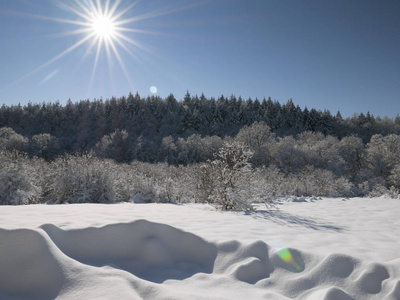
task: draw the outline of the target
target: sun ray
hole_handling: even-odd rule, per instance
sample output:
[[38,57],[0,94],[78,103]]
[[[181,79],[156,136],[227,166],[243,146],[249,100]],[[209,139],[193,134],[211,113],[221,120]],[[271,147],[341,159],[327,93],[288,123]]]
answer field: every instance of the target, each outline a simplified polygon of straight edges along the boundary
[[65,36],[76,35],[80,34],[87,33],[91,32],[91,29],[89,28],[80,28],[82,29],[78,29],[71,31],[69,31],[61,33],[53,34],[55,36]]
[[105,6],[104,11],[104,15],[109,16],[110,16],[108,11],[109,9],[110,0],[107,0]]
[[115,40],[120,46],[122,48],[133,58],[138,61],[139,61],[139,59],[126,45],[118,38],[115,39]]
[[127,19],[122,20],[120,21],[116,21],[115,24],[117,26],[123,25],[144,20],[162,16],[174,13],[192,8],[201,4],[201,2],[198,2],[184,6],[167,9],[163,9],[156,11],[147,13]]
[[39,86],[43,85],[44,84],[57,74],[60,71],[57,69],[55,70],[43,79],[38,85]]
[[112,17],[115,13],[115,12],[121,1],[122,0],[116,0],[109,13],[108,12],[108,16]]
[[86,55],[88,55],[91,51],[96,45],[96,44],[101,46],[101,41],[96,40],[98,39],[93,38],[89,46],[86,51]]
[[109,79],[111,86],[114,86],[115,82],[114,81],[113,71],[112,58],[110,47],[110,45],[109,43],[105,43],[106,54],[107,58],[107,62],[109,73],[108,71]]
[[89,14],[90,15],[92,13],[96,14],[94,15],[98,15],[100,14],[99,12],[100,8],[97,7],[96,9],[96,7],[92,0],[88,0],[88,1],[90,5],[92,10]]
[[83,38],[70,47],[65,50],[56,56],[51,59],[40,67],[41,68],[42,68],[52,63],[61,58],[81,45],[91,38],[93,37],[94,33],[92,33],[87,36]]
[[[102,41],[99,41],[97,45],[97,47],[95,59],[93,66],[92,72],[89,84],[89,91],[92,88],[98,63],[100,55],[100,53],[102,45]],[[94,42],[93,45],[95,44]]]
[[131,32],[147,34],[158,35],[162,34],[154,31],[153,31],[138,29],[133,28],[119,27],[115,27],[115,29],[119,32]]
[[102,7],[101,2],[100,0],[96,0],[97,4],[97,8],[99,15],[104,15],[104,13]]
[[121,17],[128,11],[134,7],[138,2],[139,1],[137,1],[133,3],[127,7],[119,13],[112,17],[111,20],[116,23],[119,23],[115,21],[117,20]]
[[67,19],[58,18],[40,15],[28,13],[18,12],[12,12],[15,14],[19,16],[36,19],[38,19],[50,21],[54,21],[60,23],[64,23],[76,25],[87,26],[87,23],[85,22]]
[[46,67],[58,60],[78,47],[83,44],[88,40],[92,38],[94,34],[92,33],[85,37],[80,40],[70,47],[60,53],[32,71],[30,73],[26,74],[11,84],[12,85],[16,84],[29,77],[35,74]]
[[135,87],[134,86],[132,83],[128,70],[127,70],[125,65],[122,60],[119,53],[114,44],[114,41],[110,39],[109,44],[113,51],[115,56],[121,67],[128,81],[131,88]]
[[[90,10],[89,10],[79,2],[75,1],[84,12],[84,13],[79,11],[78,9],[74,8],[74,7],[67,4],[63,3],[63,6],[68,10],[69,10],[78,16],[82,18],[87,21],[90,21]],[[84,23],[84,27],[85,25],[87,23]]]
[[153,55],[156,55],[152,50],[142,45],[138,42],[133,40],[118,32],[117,31],[116,36],[122,39],[136,47],[145,51]]
[[75,3],[86,13],[82,13],[78,10],[72,7],[70,7],[71,11],[72,11],[79,16],[80,16],[89,21],[91,20],[91,12],[81,1],[77,0],[75,0]]

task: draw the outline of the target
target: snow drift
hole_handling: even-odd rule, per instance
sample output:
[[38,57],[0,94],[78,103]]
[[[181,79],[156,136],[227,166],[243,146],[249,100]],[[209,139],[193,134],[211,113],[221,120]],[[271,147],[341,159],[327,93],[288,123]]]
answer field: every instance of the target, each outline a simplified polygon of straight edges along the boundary
[[[106,205],[36,206],[17,209],[10,207],[3,210],[7,220],[11,216],[10,211],[20,212],[20,217],[30,210],[33,219],[20,228],[17,220],[14,225],[4,226],[0,221],[0,275],[0,299],[320,299],[400,299],[400,259],[379,262],[330,251],[325,254],[311,249],[287,248],[277,248],[262,240],[232,239],[234,240],[204,238],[198,225],[200,221],[212,223],[218,216],[227,223],[230,218],[237,220],[237,227],[231,227],[232,231],[241,229],[244,220],[253,223],[255,219],[250,215],[217,212],[202,208],[146,205]],[[90,224],[75,223],[71,211],[86,210],[86,214],[97,209],[116,218],[113,223],[108,219],[93,227],[93,220],[87,215],[85,220]],[[124,215],[118,218],[117,212],[135,211],[137,215],[156,215],[165,209],[165,221],[161,223],[136,218],[132,212],[130,222],[124,222]],[[182,212],[191,212],[193,223],[186,223],[190,232],[182,230],[185,218],[191,219]],[[33,217],[41,209],[42,223],[57,218],[57,222],[47,223],[36,226],[39,220]],[[183,217],[172,222],[166,220],[174,215]],[[314,204],[307,202],[287,205],[309,205],[310,210]],[[293,235],[299,234],[298,229],[292,228]],[[285,225],[275,224],[275,230]],[[166,223],[175,223],[182,225],[172,226]],[[50,211],[59,215],[47,215]],[[375,251],[372,246],[366,251]],[[264,227],[270,224],[264,220]]]

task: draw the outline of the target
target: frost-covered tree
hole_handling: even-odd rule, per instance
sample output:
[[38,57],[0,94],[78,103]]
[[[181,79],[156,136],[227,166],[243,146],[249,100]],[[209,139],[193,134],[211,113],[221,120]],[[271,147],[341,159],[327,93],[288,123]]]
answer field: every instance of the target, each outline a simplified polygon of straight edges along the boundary
[[96,145],[95,150],[96,155],[103,158],[109,158],[114,159],[118,162],[125,162],[129,161],[129,143],[128,134],[126,130],[117,130],[112,133],[103,137]]
[[251,185],[253,173],[250,162],[252,152],[245,147],[244,145],[237,142],[233,142],[231,143],[225,143],[216,155],[214,160],[209,161],[208,166],[212,169],[212,173],[214,177],[214,185],[212,189],[212,194],[208,197],[212,202],[221,205],[222,210],[241,209],[251,209],[252,193],[252,189]]
[[175,164],[177,161],[177,148],[175,144],[174,140],[172,136],[167,136],[162,139],[161,146],[161,151],[160,151],[158,160],[160,161],[164,161],[170,164]]
[[338,145],[339,156],[340,155],[344,162],[343,167],[343,175],[347,176],[350,180],[354,181],[357,175],[364,166],[365,164],[365,157],[366,155],[365,146],[361,138],[351,135],[353,136],[348,136],[341,139]]
[[287,175],[292,173],[296,173],[306,165],[306,161],[305,158],[304,153],[297,144],[296,140],[291,136],[287,136],[279,139],[273,151],[273,157],[277,165],[283,173]]
[[216,136],[205,136],[203,139],[199,134],[194,134],[185,139],[179,137],[176,143],[177,147],[176,151],[177,161],[178,163],[183,165],[195,163],[204,162],[208,159],[211,159],[218,150],[222,147],[223,141],[220,137]]
[[275,143],[274,133],[272,133],[270,128],[265,122],[261,121],[262,122],[255,122],[250,126],[244,126],[235,137],[237,141],[242,143],[248,147],[253,151],[252,163],[256,166],[265,165],[269,165],[272,159],[271,154],[271,150]]
[[387,136],[377,135],[372,136],[371,141],[367,145],[367,156],[369,167],[374,172],[375,176],[379,176],[385,179],[390,175],[391,170],[396,164],[400,163],[400,136],[398,135],[392,134]]
[[29,152],[31,155],[41,157],[48,160],[54,158],[57,154],[59,150],[59,146],[57,138],[47,133],[44,134],[34,135],[31,139],[29,146]]
[[339,154],[338,149],[338,144],[339,142],[337,138],[332,136],[325,136],[319,132],[315,132],[307,131],[298,135],[297,140],[297,144],[299,148],[300,148],[304,155],[305,165],[312,165],[316,168],[323,169],[327,169],[337,174],[341,172],[343,161]]
[[3,127],[1,128],[0,129],[0,149],[2,149],[10,151],[26,151],[27,149],[28,143],[28,139],[20,134],[16,133],[12,128],[7,127]]

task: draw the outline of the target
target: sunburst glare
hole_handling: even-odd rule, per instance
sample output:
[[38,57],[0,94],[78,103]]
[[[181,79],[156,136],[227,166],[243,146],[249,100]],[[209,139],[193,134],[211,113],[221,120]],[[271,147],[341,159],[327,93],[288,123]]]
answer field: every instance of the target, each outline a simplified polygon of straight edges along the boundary
[[120,65],[131,87],[134,87],[126,67],[122,59],[116,44],[117,44],[130,55],[135,58],[135,54],[127,47],[127,43],[138,47],[139,43],[128,37],[122,32],[140,32],[133,28],[120,26],[123,24],[125,25],[136,21],[132,18],[128,19],[123,16],[135,6],[136,2],[121,10],[119,10],[120,1],[116,0],[110,8],[110,0],[107,0],[104,5],[98,0],[95,2],[92,0],[81,1],[83,0],[75,0],[75,6],[64,4],[64,6],[78,17],[82,19],[81,21],[75,21],[63,20],[81,27],[81,29],[76,30],[71,34],[87,34],[80,40],[92,40],[88,50],[89,53],[93,48],[96,48],[96,53],[89,88],[92,86],[98,63],[101,51],[105,47],[108,63],[111,64],[112,54]]
[[66,29],[58,35],[65,36],[77,36],[78,38],[73,44],[66,47],[66,49],[49,59],[37,68],[18,79],[12,84],[16,84],[42,70],[77,49],[86,46],[86,55],[93,55],[93,63],[88,90],[89,93],[94,83],[99,63],[104,52],[108,63],[110,82],[113,82],[113,77],[111,73],[115,61],[119,65],[132,90],[135,88],[128,71],[128,67],[125,64],[126,58],[122,55],[121,51],[127,54],[136,61],[140,61],[139,57],[143,58],[142,51],[160,59],[164,59],[159,54],[139,42],[137,38],[133,38],[133,34],[159,34],[161,33],[136,28],[134,23],[191,8],[200,4],[198,1],[186,6],[157,8],[158,10],[138,14],[136,8],[139,1],[107,0],[74,0],[68,1],[58,0],[58,4],[60,8],[67,12],[68,17],[54,17],[31,14],[23,14],[27,17],[36,18],[49,21],[53,21],[62,24],[67,24],[76,28]]
[[70,2],[62,1],[59,2],[60,7],[72,14],[70,18],[59,18],[37,15],[25,15],[35,18],[78,26],[73,30],[60,33],[60,35],[73,35],[80,36],[79,40],[32,71],[27,73],[15,82],[15,84],[31,76],[57,61],[78,48],[84,45],[88,45],[86,53],[90,53],[94,50],[95,56],[88,89],[90,90],[93,84],[101,52],[105,51],[108,63],[108,67],[112,65],[112,61],[117,60],[131,88],[134,88],[131,78],[122,58],[120,51],[121,48],[133,58],[138,60],[137,56],[132,49],[139,49],[154,55],[152,51],[137,41],[128,36],[127,33],[137,33],[154,34],[154,32],[137,29],[133,28],[132,23],[141,20],[161,15],[158,13],[149,13],[143,16],[129,17],[125,17],[129,12],[132,13],[134,7],[138,1],[131,3],[127,7],[122,7],[121,0],[112,1],[108,0],[75,0]]

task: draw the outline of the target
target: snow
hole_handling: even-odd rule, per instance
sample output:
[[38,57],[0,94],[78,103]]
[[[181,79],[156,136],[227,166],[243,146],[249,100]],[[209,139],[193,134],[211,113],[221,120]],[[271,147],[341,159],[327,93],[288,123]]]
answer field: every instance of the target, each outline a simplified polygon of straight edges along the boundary
[[400,220],[398,216],[400,200],[383,198],[313,198],[303,199],[281,199],[273,209],[260,204],[253,212],[227,212],[219,211],[208,205],[191,204],[183,205],[161,204],[96,204],[0,206],[0,299],[327,299],[400,299]]

